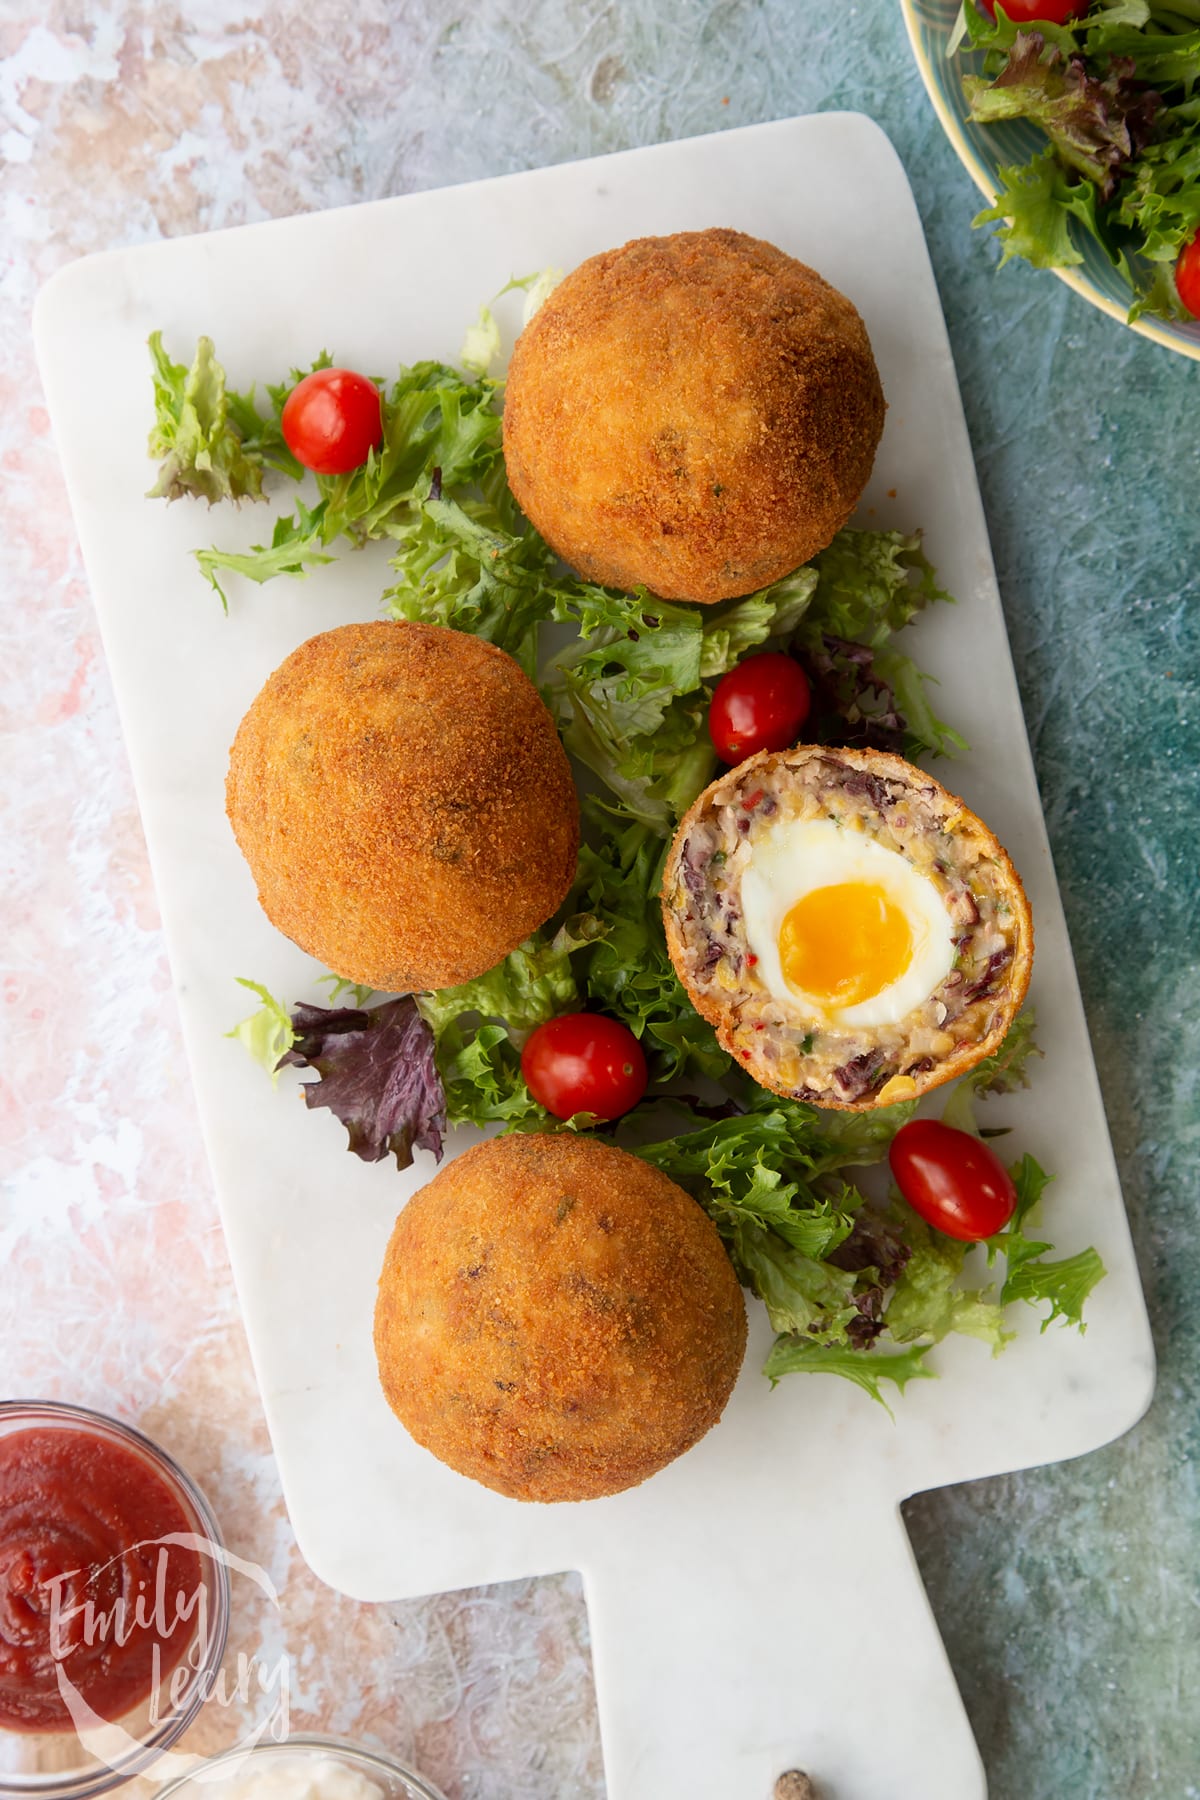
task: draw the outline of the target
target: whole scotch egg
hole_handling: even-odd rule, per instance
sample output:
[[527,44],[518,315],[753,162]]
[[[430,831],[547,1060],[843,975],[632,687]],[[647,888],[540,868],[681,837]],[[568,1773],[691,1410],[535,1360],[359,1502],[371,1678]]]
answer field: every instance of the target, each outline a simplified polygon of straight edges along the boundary
[[518,504],[565,562],[586,579],[630,591],[644,585],[660,597],[707,604],[754,591],[783,577],[825,548],[852,514],[869,479],[887,408],[868,333],[853,301],[777,246],[728,228],[637,239],[584,261],[556,287],[517,340],[507,378],[503,422],[507,476]]
[[1009,857],[983,822],[928,774],[887,753],[804,746],[753,757],[711,783],[682,820],[665,866],[662,907],[672,963],[698,1011],[713,1024],[722,1045],[764,1088],[816,1106],[859,1111],[912,1098],[963,1073],[999,1047],[1025,996],[1032,966],[1033,930],[1027,898]]

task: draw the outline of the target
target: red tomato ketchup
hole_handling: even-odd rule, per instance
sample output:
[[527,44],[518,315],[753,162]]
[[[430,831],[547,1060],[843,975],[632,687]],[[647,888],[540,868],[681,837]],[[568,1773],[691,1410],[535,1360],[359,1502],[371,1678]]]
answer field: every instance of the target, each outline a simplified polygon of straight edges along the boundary
[[74,1729],[59,1679],[69,1682],[94,1713],[115,1722],[140,1705],[181,1660],[195,1637],[201,1582],[200,1554],[191,1546],[163,1542],[172,1534],[194,1534],[195,1526],[162,1476],[133,1450],[84,1430],[38,1427],[0,1437],[0,1728],[42,1732]]

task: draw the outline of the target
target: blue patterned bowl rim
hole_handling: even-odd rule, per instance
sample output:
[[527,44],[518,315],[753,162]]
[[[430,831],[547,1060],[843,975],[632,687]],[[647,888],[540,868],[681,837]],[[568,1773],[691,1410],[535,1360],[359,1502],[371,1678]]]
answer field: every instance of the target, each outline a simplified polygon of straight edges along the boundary
[[[1044,134],[1024,120],[983,127],[968,119],[957,57],[947,56],[947,47],[959,9],[959,0],[899,0],[916,63],[942,127],[967,171],[990,203],[994,203],[1001,188],[996,174],[1001,166],[1024,161],[1045,146]],[[1128,288],[1096,242],[1084,233],[1076,240],[1085,260],[1081,265],[1052,271],[1067,286],[1110,317],[1140,335],[1192,359],[1200,360],[1200,323],[1174,323],[1144,316],[1129,326],[1126,317],[1130,300]]]

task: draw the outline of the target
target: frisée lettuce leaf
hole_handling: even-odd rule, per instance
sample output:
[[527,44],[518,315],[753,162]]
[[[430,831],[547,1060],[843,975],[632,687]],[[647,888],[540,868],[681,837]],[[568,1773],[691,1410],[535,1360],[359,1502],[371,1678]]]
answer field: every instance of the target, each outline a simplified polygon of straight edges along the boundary
[[[225,602],[219,574],[230,571],[260,584],[281,574],[303,577],[330,559],[329,546],[344,538],[351,547],[395,535],[408,519],[414,501],[437,485],[467,484],[482,479],[500,458],[500,417],[493,405],[495,384],[485,379],[467,381],[458,371],[437,362],[422,362],[402,369],[396,381],[383,391],[384,439],[361,467],[345,475],[313,476],[320,497],[313,507],[298,503],[293,513],[277,519],[270,544],[242,553],[211,549],[196,551],[198,565]],[[291,386],[269,389],[280,410]]]
[[508,1129],[537,1130],[555,1129],[557,1123],[532,1098],[521,1074],[520,1055],[502,1023],[477,1024],[457,1017],[447,1020],[437,1039],[437,1065],[446,1098],[447,1117],[450,1123],[483,1126],[499,1123]]
[[256,995],[259,1001],[259,1009],[238,1024],[225,1035],[239,1040],[248,1053],[267,1071],[276,1087],[283,1058],[291,1048],[296,1036],[289,1012],[265,986],[245,978],[237,977],[238,984]]
[[538,931],[481,977],[455,987],[418,995],[418,1008],[438,1038],[450,1021],[469,1013],[506,1023],[508,1036],[518,1048],[538,1024],[579,1006],[581,996],[571,961],[572,952],[588,944],[604,930],[598,920],[581,917],[550,935]]
[[[402,367],[391,386],[381,383],[384,440],[359,469],[343,475],[314,475],[316,503],[297,500],[293,511],[275,519],[270,541],[243,552],[210,548],[195,552],[201,570],[227,607],[221,576],[231,572],[259,584],[283,574],[301,578],[332,559],[330,546],[343,539],[350,548],[402,532],[416,498],[483,481],[501,460],[501,423],[496,401],[498,384],[482,375],[472,379],[444,363],[425,361]],[[231,390],[210,339],[201,337],[191,367],[170,361],[157,331],[149,339],[154,378],[155,420],[149,443],[151,455],[163,459],[151,496],[173,498],[188,494],[210,500],[263,498],[263,474],[271,469],[300,479],[306,473],[283,442],[282,409],[293,387],[309,372],[332,365],[326,352],[307,370],[293,369],[285,381],[265,386],[270,414],[260,414],[253,395]]]
[[1000,1254],[1006,1259],[1006,1274],[1000,1297],[1002,1305],[1018,1299],[1034,1305],[1047,1300],[1051,1308],[1042,1321],[1043,1332],[1058,1317],[1082,1331],[1086,1329],[1083,1318],[1083,1303],[1106,1272],[1099,1254],[1090,1247],[1066,1259],[1046,1261],[1046,1253],[1053,1245],[1027,1236],[1024,1228],[1051,1179],[1031,1155],[1026,1154],[1011,1171],[1018,1192],[1017,1206],[1008,1226],[985,1242],[989,1264]]
[[936,1372],[924,1363],[930,1345],[919,1345],[900,1352],[875,1352],[867,1357],[857,1350],[795,1337],[779,1337],[764,1363],[764,1371],[774,1387],[788,1373],[833,1374],[843,1377],[861,1388],[894,1418],[881,1385],[883,1381],[891,1382],[901,1394],[910,1380],[932,1378]]
[[810,729],[817,740],[895,750],[909,755],[954,753],[966,740],[933,713],[924,676],[894,637],[929,604],[951,599],[937,583],[918,534],[845,529],[813,563],[751,596],[701,608],[660,601],[643,589],[627,595],[580,581],[558,565],[547,545],[497,493],[499,470],[480,498],[449,502],[431,493],[420,498],[400,534],[393,565],[401,578],[383,597],[393,617],[428,620],[479,634],[509,651],[531,674],[538,666],[541,627],[572,623],[578,636],[541,663],[541,689],[569,752],[600,779],[624,816],[665,837],[717,770],[717,760],[706,727],[714,683],[743,657],[761,648],[797,654],[811,676],[816,704]]
[[579,960],[587,1004],[624,1022],[641,1042],[652,1081],[657,1084],[685,1078],[720,1080],[730,1068],[730,1058],[719,1046],[711,1026],[696,1013],[678,979],[666,949],[659,899],[666,846],[653,830],[639,820],[626,824],[593,802],[584,801],[587,828],[581,849],[576,884],[568,904],[576,910],[569,926],[578,939],[591,932],[590,948]]
[[[228,571],[262,582],[278,574],[304,575],[344,547],[387,539],[395,578],[382,598],[387,615],[467,631],[510,653],[539,686],[565,746],[589,776],[576,881],[556,916],[479,978],[436,992],[379,997],[329,975],[329,1004],[285,1006],[252,981],[260,1009],[232,1032],[275,1078],[287,1066],[316,1072],[303,1089],[307,1106],[334,1112],[359,1158],[408,1166],[419,1148],[440,1159],[448,1127],[608,1131],[691,1193],[715,1223],[741,1280],[763,1304],[777,1334],[766,1372],[838,1372],[884,1403],[882,1387],[929,1375],[926,1353],[950,1332],[977,1336],[998,1350],[1008,1337],[1002,1308],[1021,1298],[1075,1323],[1102,1267],[1092,1251],[1054,1262],[1023,1227],[1046,1177],[1028,1156],[1018,1168],[1022,1202],[1009,1226],[978,1253],[929,1229],[898,1196],[856,1172],[882,1162],[913,1103],[861,1113],[825,1113],[761,1090],[733,1064],[684,991],[667,952],[659,900],[664,862],[675,825],[718,768],[707,719],[716,682],[743,659],[769,648],[798,658],[815,695],[808,740],[936,755],[963,748],[963,738],[935,714],[928,682],[897,636],[944,593],[916,533],[845,529],[808,565],[760,592],[702,608],[607,589],[574,576],[519,511],[504,478],[491,314],[486,308],[468,343],[467,375],[435,362],[412,364],[383,395],[384,441],[352,475],[324,478],[275,525],[270,542],[246,552],[200,551],[198,560],[215,587]],[[559,1122],[533,1100],[522,1074],[522,1048],[541,1023],[587,1009],[622,1020],[642,1043],[650,1078],[646,1099],[614,1127],[584,1114]],[[267,388],[272,415],[228,390],[209,344],[193,381],[196,428],[184,416],[188,371],[169,368],[160,379],[183,432],[207,431],[204,453],[248,492],[271,468],[290,474],[277,423],[291,383]],[[976,1103],[1022,1085],[1033,1049],[1032,1022],[1019,1021],[1001,1050],[961,1083],[945,1111],[974,1131]],[[972,1285],[971,1268],[1005,1257],[1004,1285]],[[683,1125],[662,1135],[672,1111]]]
[[292,475],[301,471],[283,441],[277,419],[262,419],[254,404],[253,393],[243,396],[227,388],[225,371],[216,358],[212,339],[200,337],[190,366],[173,362],[164,349],[161,331],[149,336],[153,373],[155,417],[148,444],[150,457],[161,460],[157,478],[147,497],[177,499],[186,495],[206,499],[211,506],[220,500],[263,499],[263,470],[272,467]]
[[964,5],[957,42],[983,59],[961,76],[972,119],[984,125],[1025,119],[1045,133],[1046,148],[1023,163],[1000,167],[997,202],[977,215],[974,224],[994,223],[1003,248],[1001,264],[1018,255],[1039,267],[1067,268],[1084,262],[1081,238],[1092,237],[1130,287],[1130,322],[1147,313],[1166,319],[1188,319],[1173,278],[1174,263],[1200,227],[1200,7],[1195,0],[1096,0],[1082,15],[1064,26],[1042,21],[1026,28],[1011,21],[1000,3],[992,20],[977,5]]
[[[657,1144],[629,1144],[704,1205],[725,1240],[741,1279],[765,1304],[779,1335],[765,1369],[770,1376],[803,1371],[849,1374],[879,1400],[878,1380],[919,1372],[925,1351],[951,1333],[981,1338],[997,1354],[1012,1337],[1004,1313],[1010,1302],[1049,1303],[1043,1330],[1057,1317],[1082,1329],[1082,1305],[1105,1271],[1092,1249],[1054,1263],[1045,1260],[1049,1245],[1026,1235],[1024,1227],[1049,1178],[1029,1154],[1012,1168],[1019,1202],[1009,1226],[982,1245],[987,1265],[1003,1255],[1007,1269],[1002,1287],[967,1283],[979,1247],[946,1237],[923,1222],[893,1189],[886,1205],[877,1204],[846,1178],[846,1171],[884,1156],[894,1134],[916,1110],[912,1102],[862,1115],[831,1115],[748,1087],[746,1112],[716,1120],[693,1119],[693,1130]],[[1021,1016],[996,1055],[963,1079],[970,1098],[957,1104],[960,1117],[987,1095],[1010,1093],[1024,1084],[1029,1059],[1036,1054],[1032,1017]],[[867,1350],[876,1375],[860,1380]],[[912,1352],[891,1365],[896,1346],[917,1348]]]
[[976,1102],[990,1095],[1006,1095],[1028,1087],[1030,1083],[1029,1065],[1032,1059],[1041,1057],[1042,1053],[1035,1041],[1036,1016],[1033,1008],[1027,1007],[1013,1023],[997,1051],[977,1064],[954,1084],[942,1112],[942,1123],[977,1136],[983,1135],[977,1121]]
[[397,547],[391,563],[401,579],[384,591],[383,604],[393,618],[423,621],[467,631],[510,653],[532,680],[537,675],[540,626],[549,615],[550,601],[547,588],[553,557],[548,545],[518,517],[500,464],[492,477],[482,481],[480,497],[449,498],[432,478],[406,516],[395,521],[393,535]]

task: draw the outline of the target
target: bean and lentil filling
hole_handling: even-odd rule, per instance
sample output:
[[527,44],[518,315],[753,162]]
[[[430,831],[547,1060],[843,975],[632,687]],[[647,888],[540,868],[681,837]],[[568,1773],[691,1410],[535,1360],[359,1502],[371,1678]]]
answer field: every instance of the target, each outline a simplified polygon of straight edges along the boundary
[[[713,783],[684,819],[668,859],[663,891],[668,940],[678,972],[699,1011],[713,1022],[724,1045],[763,1086],[811,1104],[858,1109],[911,1097],[969,1068],[1001,1040],[1025,993],[1033,949],[1028,904],[1011,862],[988,828],[940,784],[900,758],[883,754],[803,747],[753,758]],[[755,866],[776,859],[780,843],[812,841],[804,827],[834,827],[861,865],[864,842],[898,854],[922,882],[945,935],[947,969],[902,1017],[866,1023],[809,1004],[805,995],[766,977],[764,960],[752,944],[746,904]]]

